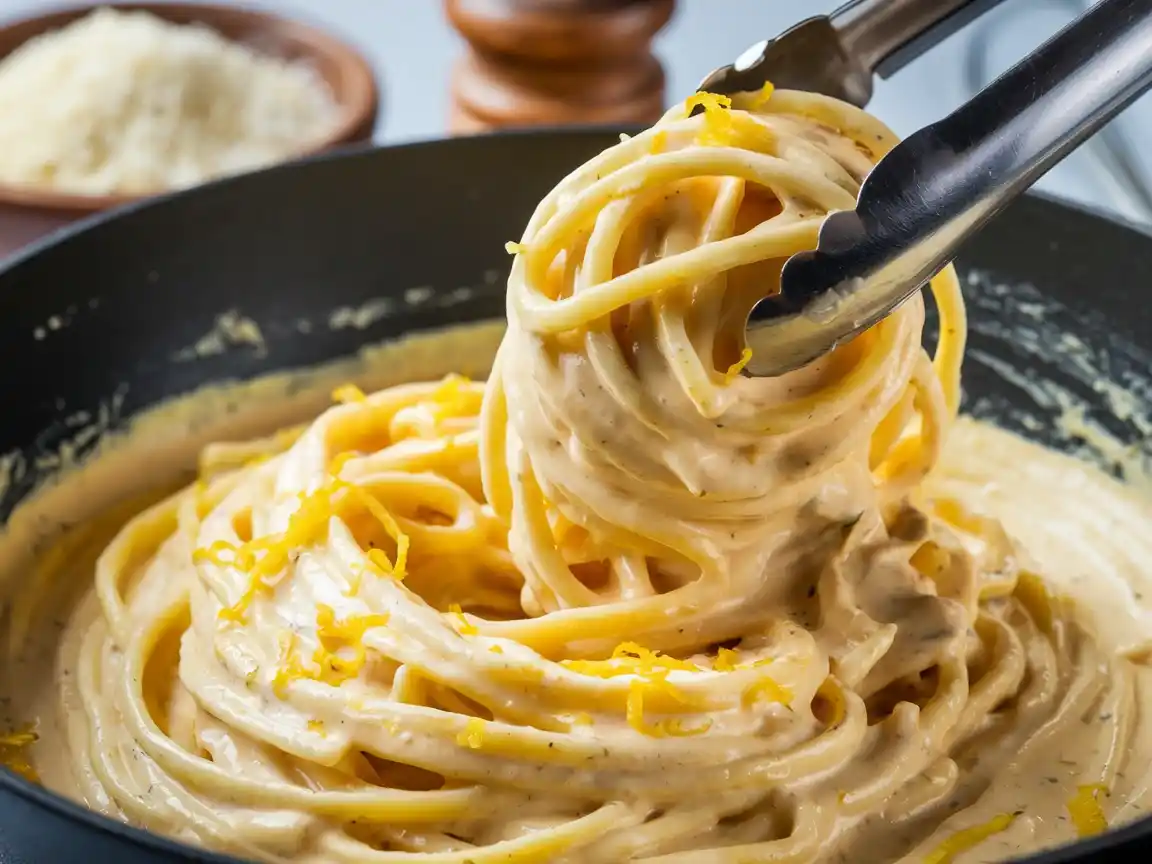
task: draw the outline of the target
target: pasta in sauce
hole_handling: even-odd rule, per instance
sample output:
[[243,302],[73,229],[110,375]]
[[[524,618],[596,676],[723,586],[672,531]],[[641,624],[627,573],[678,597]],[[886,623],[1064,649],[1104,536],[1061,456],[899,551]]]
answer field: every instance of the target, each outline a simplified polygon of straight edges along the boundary
[[[829,357],[779,379],[744,378],[740,332],[750,304],[775,286],[785,257],[813,246],[824,215],[853,205],[862,177],[896,140],[878,121],[850,106],[811,94],[770,90],[736,99],[700,95],[569,175],[540,205],[512,252],[507,331],[486,385],[457,376],[365,394],[349,384],[314,422],[263,440],[207,447],[199,480],[133,517],[100,555],[94,571],[99,610],[62,648],[61,700],[84,709],[66,728],[76,796],[96,810],[166,834],[261,862],[782,862],[987,860],[1101,831],[1127,807],[1143,810],[1150,773],[1141,718],[1148,700],[1145,668],[1094,637],[1091,622],[980,504],[980,483],[938,467],[950,429],[992,459],[1015,446],[956,419],[965,328],[959,285],[950,268],[931,282],[942,331],[933,356],[920,347],[925,305],[919,296]],[[1051,787],[1013,801],[1017,779],[1052,775]]]

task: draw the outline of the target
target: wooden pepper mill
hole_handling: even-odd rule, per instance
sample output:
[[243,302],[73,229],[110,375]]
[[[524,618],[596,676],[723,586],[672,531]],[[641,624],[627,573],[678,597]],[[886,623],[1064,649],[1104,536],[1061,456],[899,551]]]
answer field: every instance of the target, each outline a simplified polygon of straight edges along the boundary
[[575,124],[646,124],[655,121],[664,110],[664,71],[651,50],[652,39],[671,17],[675,0],[444,0],[448,18],[469,44],[469,50],[457,63],[452,74],[452,105],[449,128],[456,135],[502,128]]

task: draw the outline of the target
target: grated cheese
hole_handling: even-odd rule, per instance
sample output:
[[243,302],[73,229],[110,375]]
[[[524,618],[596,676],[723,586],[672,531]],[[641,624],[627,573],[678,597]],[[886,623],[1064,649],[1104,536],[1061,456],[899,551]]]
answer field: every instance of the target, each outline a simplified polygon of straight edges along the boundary
[[1001,814],[984,823],[957,832],[945,840],[923,860],[923,864],[948,864],[958,855],[973,848],[990,837],[1007,830],[1015,820],[1017,814]]
[[262,55],[201,25],[176,25],[145,12],[101,8],[65,27],[30,40],[0,62],[0,181],[83,194],[146,194],[194,185],[214,177],[242,172],[293,157],[322,140],[338,123],[339,109],[323,80],[304,64]]
[[1103,794],[1107,797],[1108,789],[1102,784],[1079,785],[1077,792],[1067,803],[1067,808],[1078,834],[1081,838],[1093,836],[1102,833],[1108,829],[1108,823],[1106,817],[1099,803],[1099,795]]

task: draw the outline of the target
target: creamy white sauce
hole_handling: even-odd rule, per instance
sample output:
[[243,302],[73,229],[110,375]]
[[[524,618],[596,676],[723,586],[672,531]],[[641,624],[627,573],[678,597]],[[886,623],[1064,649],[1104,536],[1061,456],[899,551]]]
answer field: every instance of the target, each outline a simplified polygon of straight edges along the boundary
[[[1003,521],[1035,567],[1053,586],[1078,599],[1106,648],[1119,651],[1142,644],[1152,632],[1152,531],[1152,501],[1092,467],[983,424],[963,419],[955,428],[930,489],[963,499],[976,510]],[[141,492],[141,478],[131,465],[150,464],[153,475],[177,482],[190,471],[204,437],[227,439],[267,432],[304,417],[325,401],[331,384],[347,375],[348,367],[314,377],[317,383],[290,400],[284,394],[301,388],[286,377],[240,388],[250,409],[222,417],[220,408],[242,394],[218,389],[174,404],[139,422],[140,431],[122,439],[90,464],[69,474],[24,509],[48,536],[55,525],[94,517],[130,492]],[[5,720],[10,726],[35,720],[41,737],[33,750],[33,759],[46,787],[81,801],[64,728],[83,721],[81,708],[57,703],[61,679],[74,673],[67,663],[60,665],[56,648],[74,638],[97,611],[90,587],[94,557],[116,529],[116,518],[42,590],[40,607],[22,645],[9,644],[13,655],[3,669]],[[1066,809],[1084,762],[1090,760],[1109,724],[1089,719],[1071,726],[1022,764],[999,771],[970,814],[973,824],[1002,813],[1025,812],[1010,829],[956,861],[990,861],[1074,838]],[[1130,820],[1149,809],[1147,783],[1152,747],[1145,695],[1127,762],[1131,780],[1126,799],[1113,805],[1112,823]],[[867,849],[899,851],[925,829],[915,821],[862,827]],[[435,356],[469,357],[491,350],[491,333],[468,353],[468,339],[447,337],[451,350],[436,350],[437,339],[420,341],[412,355],[423,372]],[[31,534],[6,533],[0,546],[7,576],[25,559]],[[413,366],[396,363],[403,353],[388,351],[385,366],[375,366],[379,384],[411,377]],[[371,362],[357,369],[371,381]],[[1140,670],[1141,687],[1147,687],[1147,674]],[[842,860],[862,860],[848,852]],[[16,518],[17,529],[29,522]]]

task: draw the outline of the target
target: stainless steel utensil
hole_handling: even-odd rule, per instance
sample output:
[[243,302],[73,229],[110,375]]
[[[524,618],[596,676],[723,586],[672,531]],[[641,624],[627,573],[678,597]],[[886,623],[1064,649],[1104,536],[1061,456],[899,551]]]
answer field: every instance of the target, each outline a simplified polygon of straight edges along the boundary
[[802,366],[879,321],[946,265],[965,241],[1073,149],[1152,85],[1152,0],[1103,0],[946,118],[915,133],[891,151],[873,170],[861,188],[856,209],[831,214],[822,225],[817,250],[792,256],[784,266],[779,293],[764,299],[751,311],[746,340],[753,353],[744,373],[754,376],[773,376]]
[[851,0],[830,14],[808,18],[774,39],[762,41],[746,50],[734,63],[710,72],[698,89],[706,92],[726,94],[758,91],[768,81],[777,87],[823,93],[864,108],[872,96],[874,76],[888,77],[980,15],[1000,4],[1003,0]]

